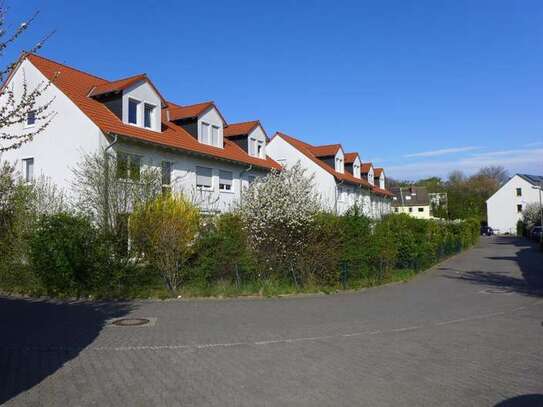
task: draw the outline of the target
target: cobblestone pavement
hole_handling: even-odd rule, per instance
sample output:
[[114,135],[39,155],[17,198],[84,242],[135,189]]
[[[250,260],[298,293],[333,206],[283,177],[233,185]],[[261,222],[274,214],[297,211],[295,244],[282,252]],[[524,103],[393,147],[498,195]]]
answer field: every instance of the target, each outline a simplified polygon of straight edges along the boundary
[[[37,301],[0,297],[0,402],[10,406],[390,406],[543,406],[543,295],[540,289],[543,278],[543,256],[529,242],[510,238],[484,238],[478,246],[439,265],[408,283],[385,286],[354,293],[273,299],[112,302],[106,303]],[[105,321],[126,316],[152,318],[152,327],[111,327]]]

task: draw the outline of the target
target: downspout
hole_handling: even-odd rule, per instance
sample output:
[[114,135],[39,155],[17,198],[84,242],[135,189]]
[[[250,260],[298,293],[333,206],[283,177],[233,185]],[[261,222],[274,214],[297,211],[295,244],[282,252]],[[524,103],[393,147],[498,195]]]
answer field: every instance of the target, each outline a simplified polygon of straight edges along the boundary
[[253,165],[251,164],[250,166],[245,169],[241,171],[240,172],[240,205],[242,202],[242,195],[243,191],[242,180],[243,174],[247,173],[253,169]]
[[104,227],[108,228],[109,220],[109,162],[108,150],[112,148],[118,141],[118,135],[114,133],[113,138],[114,138],[112,142],[105,147],[104,152],[104,210]]

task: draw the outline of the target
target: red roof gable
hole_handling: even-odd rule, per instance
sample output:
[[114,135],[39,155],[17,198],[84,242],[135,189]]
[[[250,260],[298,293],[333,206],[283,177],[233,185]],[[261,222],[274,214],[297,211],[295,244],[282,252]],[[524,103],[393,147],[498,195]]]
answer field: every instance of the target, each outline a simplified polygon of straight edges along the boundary
[[169,109],[170,115],[170,121],[181,120],[181,119],[198,117],[199,116],[210,108],[214,106],[214,102],[210,101],[191,105],[183,106],[176,106]]
[[362,163],[361,166],[361,173],[364,174],[368,173],[369,171],[372,167],[372,163],[370,162],[368,163]]
[[350,152],[344,154],[344,162],[347,164],[355,163],[354,162],[358,156],[359,159],[359,154],[356,152]]
[[374,177],[378,177],[377,178],[381,176],[384,170],[383,168],[374,168]]
[[60,89],[91,120],[105,133],[117,134],[137,141],[151,143],[184,151],[255,166],[268,169],[278,169],[282,167],[270,158],[263,159],[250,156],[242,149],[234,143],[228,140],[224,140],[224,149],[200,143],[181,127],[163,119],[161,132],[157,132],[124,123],[102,103],[88,96],[92,89],[99,86],[105,88],[112,82],[33,54],[29,54],[26,58],[47,78],[54,81],[54,85]]
[[250,121],[246,122],[230,124],[224,128],[224,137],[229,137],[242,135],[246,135],[252,132],[256,127],[261,126],[259,121]]
[[322,157],[335,156],[337,152],[341,149],[341,145],[339,144],[330,144],[332,145],[311,146],[309,147],[313,154],[317,157]]

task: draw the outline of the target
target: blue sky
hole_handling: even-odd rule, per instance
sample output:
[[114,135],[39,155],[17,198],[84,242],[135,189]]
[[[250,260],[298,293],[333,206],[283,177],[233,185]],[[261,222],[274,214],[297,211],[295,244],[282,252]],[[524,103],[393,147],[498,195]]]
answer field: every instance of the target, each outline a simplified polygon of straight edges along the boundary
[[49,30],[57,30],[41,54],[111,80],[146,71],[167,99],[184,104],[214,99],[229,122],[260,119],[270,135],[279,130],[315,144],[341,143],[347,151],[359,151],[363,159],[384,167],[389,176],[410,180],[432,175],[444,176],[455,168],[471,173],[483,165],[503,165],[511,172],[543,173],[543,1],[483,0],[307,1],[242,2],[238,1],[94,1],[26,0],[9,2],[8,22],[15,25],[39,9],[40,15],[34,26],[4,58],[13,57],[22,47],[27,48]]

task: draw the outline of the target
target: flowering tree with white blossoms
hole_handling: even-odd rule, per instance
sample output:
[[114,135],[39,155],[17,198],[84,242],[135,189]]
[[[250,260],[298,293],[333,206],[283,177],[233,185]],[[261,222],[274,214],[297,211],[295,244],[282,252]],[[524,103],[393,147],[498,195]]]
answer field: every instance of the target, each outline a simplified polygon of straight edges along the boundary
[[522,213],[523,221],[525,225],[528,230],[537,225],[541,223],[541,206],[537,203],[528,203]]
[[244,225],[247,230],[250,243],[261,263],[265,272],[281,273],[285,276],[291,276],[297,286],[300,282],[295,269],[303,253],[308,241],[307,237],[315,217],[320,208],[318,196],[314,192],[312,177],[307,176],[299,163],[294,166],[280,171],[272,171],[265,177],[251,184],[243,193],[240,212]]

